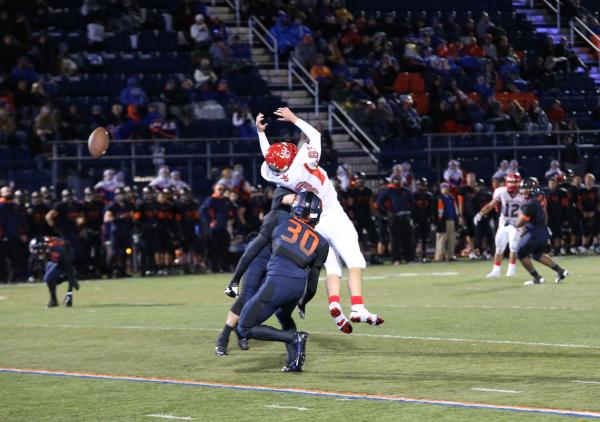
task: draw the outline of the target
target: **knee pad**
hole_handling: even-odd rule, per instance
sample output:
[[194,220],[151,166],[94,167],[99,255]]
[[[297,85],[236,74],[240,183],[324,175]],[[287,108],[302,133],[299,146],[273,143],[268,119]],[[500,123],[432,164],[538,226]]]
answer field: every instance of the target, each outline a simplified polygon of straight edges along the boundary
[[325,268],[328,275],[337,275],[338,277],[342,277],[342,270],[341,263],[339,257],[333,248],[330,247],[329,250],[328,256],[325,263]]

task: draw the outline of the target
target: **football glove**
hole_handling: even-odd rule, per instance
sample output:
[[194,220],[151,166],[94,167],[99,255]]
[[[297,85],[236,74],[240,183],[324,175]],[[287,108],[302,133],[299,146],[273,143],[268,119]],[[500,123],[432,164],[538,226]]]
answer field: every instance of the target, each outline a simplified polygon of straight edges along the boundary
[[237,298],[239,293],[239,282],[233,280],[228,283],[228,284],[224,292],[226,295],[232,298]]
[[482,215],[479,213],[477,213],[474,218],[473,221],[474,225],[477,225],[481,220],[482,219]]

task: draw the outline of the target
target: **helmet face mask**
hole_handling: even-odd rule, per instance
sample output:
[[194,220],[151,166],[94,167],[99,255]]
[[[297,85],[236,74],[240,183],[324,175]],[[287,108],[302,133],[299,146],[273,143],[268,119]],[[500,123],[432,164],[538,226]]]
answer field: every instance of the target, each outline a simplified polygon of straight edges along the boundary
[[320,199],[313,192],[302,192],[298,194],[291,208],[291,213],[294,217],[298,218],[313,227],[318,224],[322,211],[322,204]]
[[512,194],[518,192],[521,180],[521,176],[517,173],[513,173],[506,176],[506,183],[507,191]]
[[276,173],[282,173],[288,170],[292,163],[297,153],[297,148],[294,144],[286,142],[282,142],[280,143],[272,144],[269,149],[265,157],[265,160],[269,168]]
[[536,189],[536,184],[534,179],[532,178],[526,178],[521,181],[520,186],[520,193],[526,198],[531,198],[533,194],[534,189]]

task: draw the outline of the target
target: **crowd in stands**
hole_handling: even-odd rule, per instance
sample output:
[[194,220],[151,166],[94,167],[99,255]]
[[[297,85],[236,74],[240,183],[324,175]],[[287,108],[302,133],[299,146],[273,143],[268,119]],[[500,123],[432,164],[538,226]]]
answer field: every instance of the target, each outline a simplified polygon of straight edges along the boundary
[[[86,188],[82,198],[77,198],[69,189],[58,192],[46,187],[31,193],[5,186],[0,192],[0,273],[4,282],[39,280],[44,263],[29,255],[28,244],[32,239],[44,236],[60,236],[69,242],[75,251],[75,265],[79,278],[125,277],[134,272],[143,276],[183,273],[230,272],[246,246],[249,233],[257,232],[271,205],[273,187],[251,186],[245,178],[243,167],[225,168],[214,181],[212,194],[205,198],[194,198],[180,174],[163,165],[159,167],[156,177],[145,185],[127,186],[122,174],[106,169],[103,179],[94,186]],[[431,183],[426,178],[415,178],[409,163],[395,164],[389,177],[368,182],[363,173],[354,173],[349,165],[341,165],[334,180],[340,202],[356,226],[364,253],[372,264],[379,264],[386,260],[398,264],[405,262],[453,261],[458,256],[467,256],[471,259],[489,259],[494,253],[494,229],[497,225],[497,213],[487,215],[475,226],[472,218],[492,197],[491,190],[501,185],[508,174],[520,172],[517,160],[501,162],[489,183],[462,169],[458,161],[451,159],[440,183]],[[600,208],[599,191],[592,174],[582,175],[561,167],[553,160],[540,183],[545,192],[554,254],[571,254],[600,253]]]
[[[559,105],[544,104],[543,109],[535,98],[542,92],[558,92],[562,75],[581,74],[586,88],[593,88],[593,82],[585,77],[588,69],[564,36],[556,45],[551,35],[538,39],[538,44],[514,45],[510,37],[521,30],[526,35],[531,25],[525,18],[512,14],[501,21],[512,26],[507,31],[487,13],[459,18],[455,12],[445,14],[424,12],[415,14],[350,12],[341,1],[300,1],[287,4],[274,0],[253,2],[249,10],[270,27],[283,53],[295,58],[307,68],[318,83],[325,99],[331,99],[351,110],[354,118],[378,141],[406,136],[415,136],[425,132],[463,133],[470,132],[539,131],[577,126]],[[597,104],[592,118],[596,127],[600,126],[600,110]]]
[[[172,2],[169,9],[156,16],[139,1],[114,1],[107,4],[97,0],[84,0],[80,10],[67,9],[77,15],[81,33],[61,33],[62,25],[76,25],[71,22],[56,22],[64,11],[43,2],[35,7],[29,2],[10,2],[10,7],[3,8],[0,35],[0,146],[26,145],[34,156],[43,154],[53,140],[87,139],[90,131],[99,126],[107,127],[115,139],[158,138],[170,139],[181,137],[192,121],[230,119],[230,132],[219,132],[224,137],[250,137],[256,134],[254,128],[246,124],[249,105],[230,88],[232,79],[240,75],[251,78],[250,88],[257,93],[267,93],[266,84],[260,78],[257,67],[252,63],[250,46],[240,41],[240,36],[230,33],[218,16],[208,16],[206,1]],[[164,34],[174,52],[154,57],[146,51],[165,49],[156,33]],[[146,75],[147,69],[140,68],[137,75],[126,67],[154,66],[156,74]],[[96,94],[83,106],[81,95]],[[131,74],[125,81],[119,83],[124,72]],[[157,38],[147,41],[144,37],[149,34]]]

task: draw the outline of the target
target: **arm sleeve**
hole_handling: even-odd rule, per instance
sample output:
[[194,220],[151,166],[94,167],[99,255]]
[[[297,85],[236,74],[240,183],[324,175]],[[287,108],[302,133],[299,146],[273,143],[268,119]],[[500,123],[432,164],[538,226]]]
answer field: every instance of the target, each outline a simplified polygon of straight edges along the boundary
[[329,246],[328,243],[324,243],[324,244],[320,246],[317,257],[316,256],[314,264],[308,273],[307,278],[307,285],[303,297],[300,299],[299,304],[301,310],[304,310],[305,306],[310,302],[317,292],[319,276],[321,269],[325,262],[327,258],[329,250]]
[[252,261],[268,243],[267,239],[260,234],[251,241],[243,254],[240,259],[236,267],[235,271],[233,275],[232,280],[238,282],[238,283]]
[[289,206],[282,204],[282,201],[285,196],[289,194],[295,194],[295,192],[289,189],[282,187],[278,187],[274,190],[273,195],[271,209],[275,210],[278,209],[287,211],[291,210]]
[[309,139],[309,144],[312,148],[316,149],[320,158],[321,154],[321,133],[309,124],[300,118],[295,124]]
[[258,136],[260,144],[261,151],[264,157],[266,157],[270,144],[266,135],[264,132],[258,132]]

